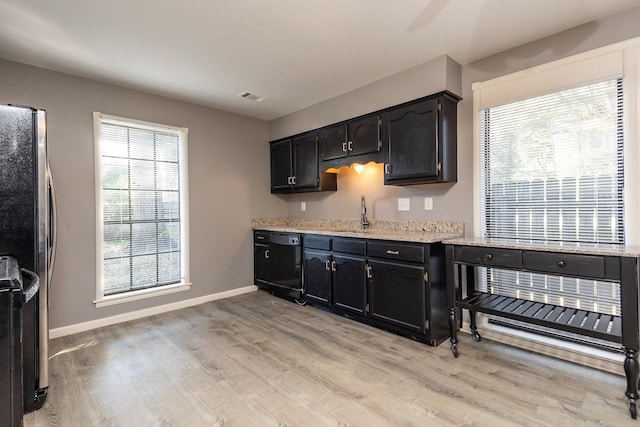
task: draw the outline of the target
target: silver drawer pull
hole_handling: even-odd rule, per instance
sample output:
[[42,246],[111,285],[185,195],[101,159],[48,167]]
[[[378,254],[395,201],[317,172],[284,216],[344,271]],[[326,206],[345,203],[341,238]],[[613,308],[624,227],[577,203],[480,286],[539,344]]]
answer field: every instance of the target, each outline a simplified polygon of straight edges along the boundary
[[487,260],[492,260],[493,257],[492,254],[487,254],[486,257]]
[[259,240],[263,240],[266,238],[263,236],[257,236],[257,239]]
[[387,250],[386,253],[388,254],[395,255],[399,255],[399,251]]
[[563,268],[567,265],[566,264],[565,262],[561,260],[562,261],[560,261],[557,263],[558,267]]

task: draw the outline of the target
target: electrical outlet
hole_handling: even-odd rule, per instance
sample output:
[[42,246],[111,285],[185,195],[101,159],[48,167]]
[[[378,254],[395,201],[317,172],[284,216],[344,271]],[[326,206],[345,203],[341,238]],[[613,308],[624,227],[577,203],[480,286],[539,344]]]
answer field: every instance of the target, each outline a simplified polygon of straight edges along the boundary
[[410,209],[410,199],[408,198],[398,198],[398,211],[409,211]]
[[427,210],[433,210],[433,199],[430,197],[426,197],[424,200],[424,209]]
[[300,207],[301,211],[306,211],[306,202],[302,201]]

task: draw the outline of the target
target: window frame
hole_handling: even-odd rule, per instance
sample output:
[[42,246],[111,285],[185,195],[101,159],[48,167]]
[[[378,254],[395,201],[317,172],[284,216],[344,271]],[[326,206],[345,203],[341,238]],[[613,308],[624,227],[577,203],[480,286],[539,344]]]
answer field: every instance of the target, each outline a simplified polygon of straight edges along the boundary
[[[96,296],[94,303],[97,308],[190,290],[191,284],[190,279],[189,252],[189,208],[188,163],[188,129],[184,127],[177,127],[140,120],[105,114],[93,111],[94,143],[95,183],[96,233]],[[182,277],[180,282],[167,285],[162,285],[108,295],[104,295],[104,229],[101,137],[101,129],[103,122],[108,122],[143,129],[158,131],[166,131],[180,135],[181,151],[182,155],[179,160],[180,170],[180,232],[181,236],[180,259]]]

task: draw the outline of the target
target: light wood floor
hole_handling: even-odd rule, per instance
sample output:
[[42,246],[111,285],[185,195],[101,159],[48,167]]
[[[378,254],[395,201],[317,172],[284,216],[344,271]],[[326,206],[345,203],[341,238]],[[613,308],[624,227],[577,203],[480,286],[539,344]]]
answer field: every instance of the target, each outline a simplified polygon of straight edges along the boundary
[[301,307],[261,291],[58,339],[51,340],[51,385],[48,399],[43,409],[25,416],[25,426],[286,426],[513,426],[517,425],[574,426],[579,425],[640,426],[629,418],[624,378],[486,341],[476,343],[461,333],[461,356],[454,360],[446,342],[437,349],[309,307]]

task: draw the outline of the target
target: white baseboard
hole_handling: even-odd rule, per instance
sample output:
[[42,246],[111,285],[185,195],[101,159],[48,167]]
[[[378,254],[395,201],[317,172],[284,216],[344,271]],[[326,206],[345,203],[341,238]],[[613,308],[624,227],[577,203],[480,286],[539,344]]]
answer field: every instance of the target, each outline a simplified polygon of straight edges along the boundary
[[119,323],[125,322],[142,318],[179,309],[190,307],[208,302],[231,297],[238,295],[252,292],[258,290],[255,285],[248,286],[208,295],[201,297],[179,301],[174,303],[167,304],[113,316],[76,324],[53,329],[49,330],[49,338],[57,338]]

